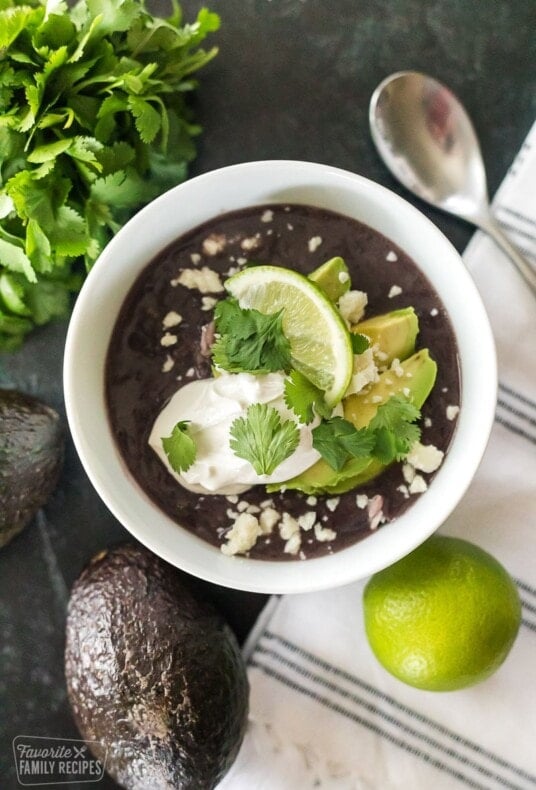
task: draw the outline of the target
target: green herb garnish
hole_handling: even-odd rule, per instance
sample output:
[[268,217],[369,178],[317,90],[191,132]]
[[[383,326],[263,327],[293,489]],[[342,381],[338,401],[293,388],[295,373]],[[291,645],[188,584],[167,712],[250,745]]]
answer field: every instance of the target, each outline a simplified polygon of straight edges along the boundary
[[395,460],[402,460],[408,453],[414,443],[420,439],[421,431],[419,426],[415,424],[420,418],[421,412],[413,403],[401,395],[393,395],[384,403],[380,405],[375,415],[367,427],[376,437],[376,446],[373,454],[385,465]]
[[314,447],[334,470],[341,471],[347,461],[351,458],[364,458],[369,456],[386,465],[396,460],[401,460],[408,454],[413,444],[420,439],[420,427],[414,423],[420,418],[420,410],[409,401],[399,395],[393,395],[384,403],[379,406],[374,417],[366,427],[358,429],[350,422],[340,417],[335,417],[324,421],[312,431]]
[[179,421],[173,429],[171,436],[167,437],[162,437],[162,445],[170,464],[175,472],[179,473],[190,468],[195,460],[197,450],[194,440],[187,433],[189,421]]
[[291,364],[290,345],[282,330],[282,311],[266,315],[254,309],[242,309],[235,299],[229,298],[218,302],[214,314],[216,334],[219,336],[212,349],[213,363],[226,371],[236,373],[240,372],[263,373],[290,369]]
[[325,404],[324,393],[297,370],[292,370],[285,382],[285,403],[297,416],[302,424],[309,424],[314,420],[315,412],[322,417],[329,418],[333,410]]
[[340,471],[350,457],[366,457],[372,453],[375,443],[374,435],[366,428],[358,429],[350,422],[338,416],[322,422],[312,431],[313,439],[313,446],[333,469]]
[[64,2],[1,0],[0,15],[0,350],[14,348],[32,327],[68,313],[71,293],[79,290],[84,275],[113,234],[138,207],[187,177],[187,165],[196,155],[193,139],[199,132],[186,98],[197,85],[191,75],[217,53],[198,48],[205,37],[219,27],[219,16],[202,8],[193,24],[183,24],[180,7],[174,2],[172,15],[165,19],[154,17],[146,9],[142,0],[81,0],[70,10]]
[[230,444],[231,448],[236,455],[250,462],[258,475],[271,474],[276,468],[281,463],[293,453],[299,444],[299,431],[294,420],[282,420],[277,410],[269,405],[256,403],[248,407],[246,418],[238,418],[232,423],[230,431],[231,437]]
[[369,339],[365,335],[358,333],[350,332],[350,338],[352,346],[353,353],[357,355],[361,354],[370,347],[370,343]]

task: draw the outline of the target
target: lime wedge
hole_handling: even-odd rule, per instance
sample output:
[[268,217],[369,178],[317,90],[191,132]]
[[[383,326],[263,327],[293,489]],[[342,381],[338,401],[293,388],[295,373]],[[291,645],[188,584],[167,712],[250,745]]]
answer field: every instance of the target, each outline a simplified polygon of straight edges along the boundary
[[346,325],[337,310],[317,285],[301,274],[286,268],[268,265],[259,265],[242,271],[227,280],[225,286],[229,293],[237,299],[242,308],[255,309],[264,314],[271,314],[283,310],[282,321],[283,330],[290,343],[293,363],[296,368],[325,393],[326,404],[332,406],[339,402],[345,393],[351,378],[353,369],[353,355],[350,337]]

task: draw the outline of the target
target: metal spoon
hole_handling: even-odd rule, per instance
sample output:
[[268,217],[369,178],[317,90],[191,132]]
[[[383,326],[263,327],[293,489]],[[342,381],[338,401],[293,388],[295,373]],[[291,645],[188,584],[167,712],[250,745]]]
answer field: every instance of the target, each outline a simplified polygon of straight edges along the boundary
[[477,137],[467,113],[454,94],[438,81],[418,72],[404,71],[393,74],[381,82],[372,95],[369,111],[369,120],[372,137],[381,157],[394,176],[409,190],[432,205],[465,219],[488,233],[508,256],[536,295],[536,271],[509,241],[491,214],[484,165]]

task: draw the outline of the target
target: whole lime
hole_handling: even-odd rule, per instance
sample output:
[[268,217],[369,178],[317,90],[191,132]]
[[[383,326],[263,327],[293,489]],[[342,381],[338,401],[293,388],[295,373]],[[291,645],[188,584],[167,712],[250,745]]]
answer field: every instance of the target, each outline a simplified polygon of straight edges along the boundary
[[443,691],[460,689],[477,683],[488,677],[503,663],[515,640],[521,620],[521,607],[517,588],[506,570],[489,554],[475,545],[464,540],[445,536],[433,536],[408,556],[371,577],[364,590],[364,612],[366,633],[371,647],[379,662],[392,674],[409,685],[426,690]]

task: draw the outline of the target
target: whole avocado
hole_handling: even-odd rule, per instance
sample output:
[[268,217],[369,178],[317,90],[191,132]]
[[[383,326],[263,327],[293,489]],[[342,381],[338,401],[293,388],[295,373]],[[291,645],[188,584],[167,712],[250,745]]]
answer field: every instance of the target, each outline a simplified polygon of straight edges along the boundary
[[37,510],[46,503],[57,484],[62,467],[64,450],[64,430],[57,412],[36,398],[18,391],[1,389],[0,394],[0,547],[4,546],[30,522]]
[[125,544],[96,556],[74,584],[69,604],[66,631],[65,669],[68,694],[76,723],[84,739],[100,743],[91,749],[112,777],[127,790],[208,790],[214,788],[231,766],[239,750],[247,720],[249,688],[245,668],[234,634],[212,607],[195,599],[185,576],[143,548]]

